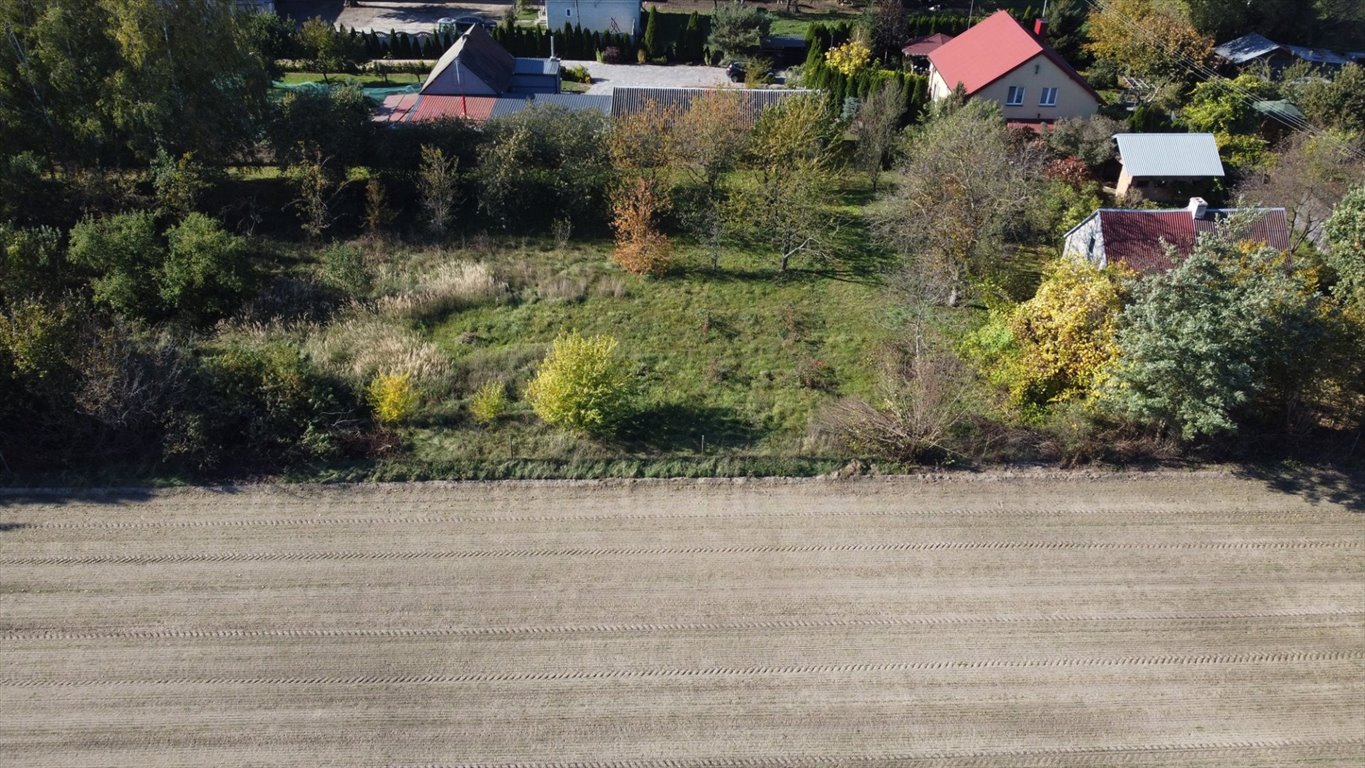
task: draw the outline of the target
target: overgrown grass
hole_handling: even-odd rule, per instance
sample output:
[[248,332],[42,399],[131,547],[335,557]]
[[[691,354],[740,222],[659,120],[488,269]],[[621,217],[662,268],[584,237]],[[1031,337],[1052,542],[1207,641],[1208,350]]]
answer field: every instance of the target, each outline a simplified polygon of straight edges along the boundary
[[670,275],[655,280],[627,276],[609,261],[610,245],[581,245],[564,251],[532,249],[494,256],[493,271],[510,284],[517,299],[506,304],[481,306],[457,312],[429,326],[433,341],[453,358],[458,385],[466,395],[488,380],[501,380],[518,394],[549,343],[562,329],[613,335],[638,366],[642,386],[638,415],[617,444],[605,445],[563,437],[539,425],[520,402],[514,403],[510,417],[492,428],[475,427],[455,409],[449,421],[413,433],[414,451],[434,462],[455,451],[484,460],[609,457],[624,453],[642,456],[740,451],[772,456],[809,456],[808,425],[815,410],[837,396],[868,394],[873,386],[875,350],[892,330],[877,282],[802,270],[779,276],[775,259],[734,252],[725,254],[715,272],[701,254],[689,251]]

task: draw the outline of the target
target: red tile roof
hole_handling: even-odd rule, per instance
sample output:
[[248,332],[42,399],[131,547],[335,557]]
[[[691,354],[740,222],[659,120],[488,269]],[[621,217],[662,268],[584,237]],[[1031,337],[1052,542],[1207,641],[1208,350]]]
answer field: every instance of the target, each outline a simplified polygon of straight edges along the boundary
[[[1102,232],[1105,261],[1109,264],[1121,263],[1140,273],[1152,273],[1170,270],[1176,265],[1165,247],[1170,244],[1177,258],[1187,256],[1192,252],[1199,235],[1210,233],[1234,211],[1228,209],[1208,210],[1203,218],[1195,219],[1188,209],[1151,211],[1103,209],[1098,212]],[[1267,245],[1281,251],[1288,250],[1290,244],[1288,223],[1284,209],[1261,209],[1261,214],[1242,235],[1242,239]]]
[[942,33],[935,33],[931,35],[914,38],[901,50],[904,56],[925,56],[952,40],[953,36]]
[[1098,96],[1090,86],[1066,61],[1036,38],[1005,11],[998,11],[947,43],[928,54],[929,60],[948,86],[952,88],[961,82],[970,96],[1040,55],[1047,58],[1098,100]]

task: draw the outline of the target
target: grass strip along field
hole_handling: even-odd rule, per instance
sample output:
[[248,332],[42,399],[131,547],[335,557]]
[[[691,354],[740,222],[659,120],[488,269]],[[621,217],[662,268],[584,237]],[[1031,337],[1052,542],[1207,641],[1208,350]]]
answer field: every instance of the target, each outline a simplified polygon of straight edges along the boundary
[[1365,761],[1365,567],[1360,514],[1266,489],[1260,482],[1207,472],[1117,476],[939,477],[822,481],[420,484],[336,488],[292,486],[78,494],[5,492],[0,504],[0,746],[9,765],[304,765],[920,766],[1347,766]]

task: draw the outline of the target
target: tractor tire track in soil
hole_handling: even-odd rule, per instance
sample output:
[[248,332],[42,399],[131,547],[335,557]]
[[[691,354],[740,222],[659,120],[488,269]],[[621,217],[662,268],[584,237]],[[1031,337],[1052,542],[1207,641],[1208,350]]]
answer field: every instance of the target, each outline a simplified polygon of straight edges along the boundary
[[90,492],[0,490],[0,750],[6,764],[30,766],[392,766],[396,768],[766,768],[780,766],[1037,766],[1359,766],[1365,760],[1365,517],[1343,507],[1276,492],[1255,481],[1210,471],[1189,473],[934,476],[836,481],[649,481],[291,486]]

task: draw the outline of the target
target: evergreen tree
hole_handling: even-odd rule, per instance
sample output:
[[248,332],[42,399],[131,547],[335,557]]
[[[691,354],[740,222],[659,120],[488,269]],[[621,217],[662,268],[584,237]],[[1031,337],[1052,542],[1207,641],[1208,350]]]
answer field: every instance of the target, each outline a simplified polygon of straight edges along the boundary
[[657,44],[657,36],[658,18],[657,7],[652,5],[648,13],[643,42],[644,47],[647,53],[650,57],[654,57],[659,53],[659,48]]

